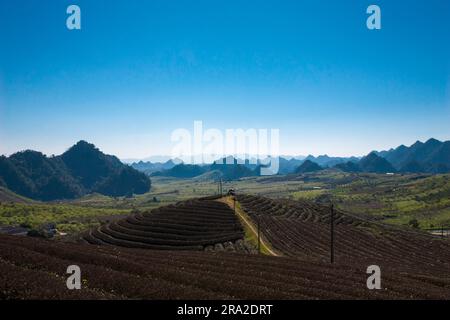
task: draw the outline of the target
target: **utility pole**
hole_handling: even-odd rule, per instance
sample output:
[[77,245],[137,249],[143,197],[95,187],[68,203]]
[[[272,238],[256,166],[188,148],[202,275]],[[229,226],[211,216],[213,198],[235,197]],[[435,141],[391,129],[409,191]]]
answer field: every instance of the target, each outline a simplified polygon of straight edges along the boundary
[[260,240],[260,218],[258,215],[257,220],[257,229],[258,245],[258,254],[262,253],[261,252],[260,247],[261,238]]
[[333,204],[331,204],[330,213],[330,253],[330,260],[333,265],[334,262],[334,208]]

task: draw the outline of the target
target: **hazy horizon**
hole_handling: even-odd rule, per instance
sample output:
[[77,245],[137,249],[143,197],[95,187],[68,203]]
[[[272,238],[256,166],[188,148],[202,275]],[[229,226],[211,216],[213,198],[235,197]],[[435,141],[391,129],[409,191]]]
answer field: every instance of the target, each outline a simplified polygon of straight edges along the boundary
[[[109,152],[94,142],[87,140],[81,139],[76,141],[59,152],[48,153],[42,150],[31,148],[26,148],[18,150],[9,154],[0,154],[4,156],[9,156],[14,153],[28,150],[39,151],[46,155],[47,157],[60,155],[81,140],[94,144],[99,150],[106,154],[117,156],[123,163],[130,163],[142,161],[147,162],[149,161],[153,163],[160,162],[165,162],[171,159],[174,160],[178,158],[165,154],[150,154],[144,157],[139,158],[125,157],[121,157],[116,154]],[[435,137],[431,137],[423,140],[415,140],[414,142],[407,144],[403,143],[398,145],[385,148],[377,149],[372,148],[367,153],[356,155],[357,154],[347,155],[336,155],[328,153],[315,154],[309,153],[299,154],[283,154],[275,155],[286,159],[293,158],[305,158],[309,156],[317,157],[322,156],[349,158],[353,157],[360,158],[368,154],[373,151],[386,151],[397,148],[402,145],[409,147],[415,143],[420,142],[424,143],[431,139],[436,139]],[[258,158],[258,154],[253,154],[251,155],[247,154],[242,159]],[[441,142],[450,141],[450,139],[437,139]],[[263,159],[267,157],[267,155],[260,155],[258,159]],[[233,156],[237,156],[230,154],[225,154],[224,157]],[[193,157],[196,155],[188,154],[187,157]],[[203,156],[204,154],[198,154]],[[221,159],[221,156],[217,157]]]

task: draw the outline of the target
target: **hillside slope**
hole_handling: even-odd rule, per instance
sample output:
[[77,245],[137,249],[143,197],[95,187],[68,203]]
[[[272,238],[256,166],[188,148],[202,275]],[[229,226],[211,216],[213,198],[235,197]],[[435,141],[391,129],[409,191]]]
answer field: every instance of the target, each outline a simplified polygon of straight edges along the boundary
[[106,224],[85,234],[83,238],[88,243],[100,245],[112,245],[135,248],[170,250],[223,250],[251,252],[253,248],[243,241],[244,237],[244,231],[233,211],[225,204],[205,199],[199,200],[196,199],[180,202],[175,205],[164,206],[147,212],[137,212],[126,218]]
[[121,163],[116,157],[104,154],[93,145],[84,141],[80,141],[60,156],[48,157],[39,152],[28,150],[16,153],[8,157],[0,156],[0,185],[20,195],[33,199],[46,201],[64,199],[73,199],[89,193],[96,192],[112,196],[116,196],[145,193],[151,188],[151,183],[148,177],[143,173]]
[[[450,281],[450,242],[424,233],[385,225],[367,219],[354,216],[341,211],[335,211],[335,260],[340,263],[362,267],[375,264],[381,267],[394,269],[426,275],[440,275]],[[307,201],[275,200],[258,196],[240,195],[238,199],[241,206],[253,220],[260,222],[263,234],[277,251],[289,256],[298,257],[304,259],[327,262],[330,258],[330,208]]]
[[431,138],[424,143],[419,141],[416,142],[409,147],[402,145],[394,149],[378,152],[378,155],[384,158],[394,165],[397,169],[401,169],[404,167],[408,168],[413,163],[416,170],[420,169],[421,172],[436,173],[443,173],[450,172],[450,141],[446,141],[442,142],[438,140]]
[[33,203],[34,201],[25,197],[19,195],[3,187],[0,187],[0,202],[4,202],[21,203]]

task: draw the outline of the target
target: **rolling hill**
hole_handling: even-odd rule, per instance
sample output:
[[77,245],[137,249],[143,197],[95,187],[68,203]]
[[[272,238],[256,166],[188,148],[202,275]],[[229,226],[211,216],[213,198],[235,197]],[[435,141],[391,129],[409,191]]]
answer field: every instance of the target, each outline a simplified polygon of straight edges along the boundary
[[[419,274],[426,274],[433,275],[450,284],[448,269],[450,265],[450,244],[447,240],[436,238],[429,234],[405,228],[395,227],[380,223],[369,218],[339,210],[335,210],[335,262],[349,265],[360,266],[375,264],[387,269]],[[238,199],[242,208],[255,221],[259,221],[264,236],[276,250],[284,255],[328,262],[330,257],[330,207],[305,200],[296,201],[280,199],[271,199],[259,196],[245,195],[239,195]]]
[[361,171],[365,172],[378,173],[391,173],[396,172],[396,169],[385,159],[379,156],[374,152],[373,152],[368,155],[364,157],[359,161],[358,165],[361,170]]
[[316,157],[312,156],[313,155],[308,155],[303,161],[309,160],[316,163],[322,167],[332,167],[338,164],[339,164],[347,162],[358,162],[360,159],[356,157],[331,157],[327,155],[320,155]]
[[368,155],[364,157],[358,162],[353,162],[349,161],[345,163],[341,163],[334,166],[336,168],[345,172],[353,172],[353,173],[357,172],[378,173],[393,173],[397,171],[387,160],[377,155],[376,152],[373,152]]
[[0,187],[0,203],[3,202],[22,203],[33,203],[34,201],[25,197],[19,195],[15,193],[10,190],[3,187]]
[[82,241],[98,245],[113,245],[134,248],[140,248],[166,250],[212,250],[217,249],[247,252],[252,248],[244,242],[244,231],[233,211],[223,203],[207,199],[195,199],[187,201],[180,202],[175,205],[164,206],[147,212],[137,212],[126,218],[106,224],[85,234]]
[[305,160],[296,170],[295,172],[300,174],[303,173],[314,172],[319,171],[323,169],[321,166],[316,163],[311,161],[312,160]]
[[0,156],[0,185],[18,194],[32,199],[45,201],[76,198],[92,192],[97,192],[105,195],[116,196],[145,193],[150,189],[151,185],[150,179],[144,174],[126,165],[122,164],[118,158],[103,153],[93,145],[81,140],[60,156],[48,157],[39,152],[28,150],[16,153],[8,157]]
[[361,169],[358,164],[359,163],[356,163],[348,161],[348,162],[335,165],[334,167],[341,170],[345,172],[360,172],[361,170]]
[[163,176],[179,178],[191,178],[196,177],[203,174],[207,172],[207,168],[204,166],[189,164],[187,164],[181,163],[169,169],[155,172],[150,175],[153,176]]

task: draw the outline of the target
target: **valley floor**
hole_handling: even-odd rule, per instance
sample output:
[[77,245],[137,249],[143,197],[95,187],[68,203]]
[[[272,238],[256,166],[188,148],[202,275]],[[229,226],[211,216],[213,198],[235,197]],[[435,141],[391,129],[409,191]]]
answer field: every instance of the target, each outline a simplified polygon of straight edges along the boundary
[[[309,200],[319,203],[334,203],[336,207],[356,215],[368,216],[389,224],[424,229],[450,229],[450,175],[417,175],[352,174],[333,170],[325,170],[320,172],[300,175],[292,175],[245,178],[237,181],[225,181],[223,187],[225,191],[233,187],[239,193],[267,196],[274,199]],[[133,209],[148,210],[187,199],[217,194],[217,182],[194,179],[181,179],[165,177],[152,177],[152,190],[148,193],[131,197],[110,197],[94,194],[75,200],[44,203],[25,199],[0,188],[0,224],[30,227],[34,228],[44,223],[55,222],[59,231],[73,233],[97,226],[106,221],[114,220],[116,216],[123,217],[130,213]]]

